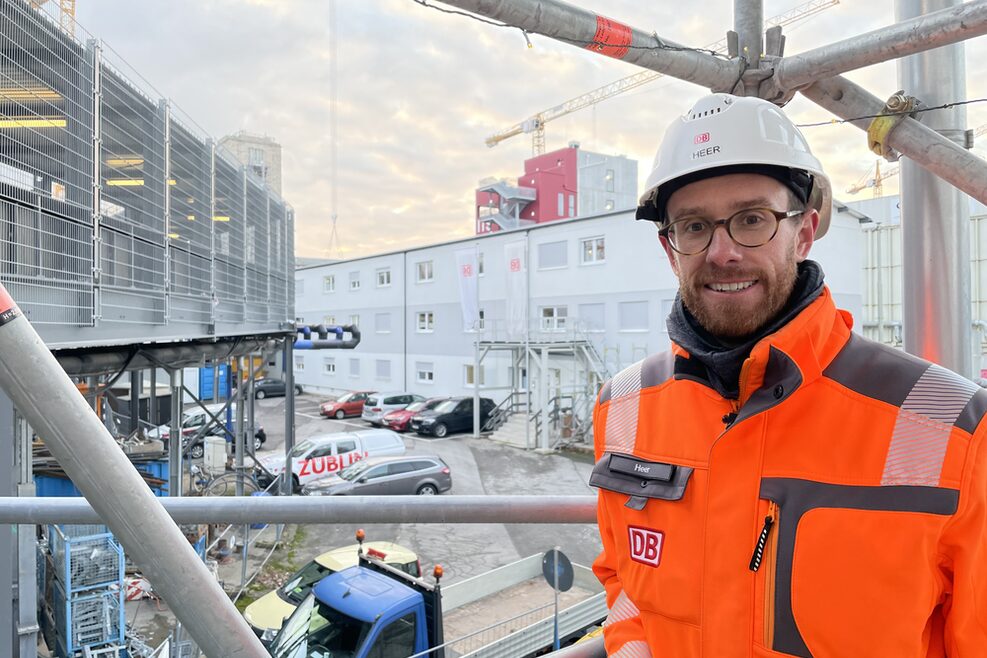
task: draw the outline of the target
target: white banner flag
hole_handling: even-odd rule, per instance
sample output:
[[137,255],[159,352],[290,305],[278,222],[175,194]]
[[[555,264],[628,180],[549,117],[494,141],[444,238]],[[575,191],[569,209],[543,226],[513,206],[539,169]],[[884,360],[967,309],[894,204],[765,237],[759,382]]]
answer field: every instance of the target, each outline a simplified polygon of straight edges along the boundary
[[479,329],[478,275],[478,263],[477,252],[475,248],[461,250],[456,252],[456,257],[463,321],[463,327],[466,332]]
[[525,256],[526,244],[525,240],[520,240],[505,244],[506,274],[506,329],[509,337],[517,339],[522,338],[526,335],[527,323],[527,280]]

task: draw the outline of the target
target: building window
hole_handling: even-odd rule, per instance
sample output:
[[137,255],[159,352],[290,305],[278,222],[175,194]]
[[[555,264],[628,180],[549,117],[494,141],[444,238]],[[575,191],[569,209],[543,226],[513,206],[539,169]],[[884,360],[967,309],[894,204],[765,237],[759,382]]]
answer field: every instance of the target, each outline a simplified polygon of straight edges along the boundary
[[424,261],[416,263],[417,275],[417,283],[433,281],[434,277],[433,266],[433,261]]
[[294,360],[294,370],[297,372],[301,372],[305,370],[304,358],[300,356],[296,356]]
[[391,284],[391,272],[389,268],[387,269],[383,269],[377,270],[377,287],[389,287]]
[[255,166],[263,166],[265,159],[263,150],[258,148],[248,147],[248,160],[250,165]]
[[434,312],[431,311],[417,312],[417,333],[429,333],[434,331]]
[[581,240],[581,264],[592,264],[605,262],[605,238],[601,236]]
[[636,301],[634,302],[622,302],[618,304],[619,331],[634,331],[639,332],[648,331],[648,301]]
[[375,329],[376,333],[391,333],[391,314],[387,312],[385,313],[379,313],[375,314]]
[[567,306],[549,306],[540,308],[541,330],[552,332],[564,331],[566,327],[567,313]]
[[376,378],[389,380],[391,377],[391,360],[379,359],[376,362]]
[[334,315],[326,315],[323,320],[323,324],[327,326],[336,326],[336,320]]
[[605,329],[605,303],[590,303],[588,304],[579,304],[578,309],[579,323],[583,330],[589,332],[603,332]]
[[360,323],[360,318],[359,314],[353,314],[349,316],[349,324],[353,326],[359,327]]
[[419,383],[433,383],[434,379],[434,364],[429,362],[416,362],[415,366],[416,372],[416,381]]
[[351,377],[360,377],[360,358],[350,358],[349,373]]
[[574,194],[570,194],[568,200],[569,200],[568,209],[568,217],[576,217],[576,197]]
[[[468,364],[464,366],[464,386],[474,386],[474,364]],[[482,364],[479,368],[479,383],[481,387],[485,385],[485,368]]]
[[360,279],[360,272],[351,272],[349,275],[349,288],[351,291],[355,291],[359,290],[361,286]]
[[606,192],[613,192],[615,183],[614,182],[614,169],[607,169],[605,178],[606,184]]
[[567,241],[542,243],[538,245],[538,269],[548,269],[563,268],[567,266]]
[[334,375],[336,370],[335,358],[324,358],[323,365],[323,374]]
[[563,192],[559,192],[557,196],[557,213],[558,217],[565,217],[565,196]]
[[335,292],[335,279],[334,275],[328,275],[323,277],[323,293],[331,293]]

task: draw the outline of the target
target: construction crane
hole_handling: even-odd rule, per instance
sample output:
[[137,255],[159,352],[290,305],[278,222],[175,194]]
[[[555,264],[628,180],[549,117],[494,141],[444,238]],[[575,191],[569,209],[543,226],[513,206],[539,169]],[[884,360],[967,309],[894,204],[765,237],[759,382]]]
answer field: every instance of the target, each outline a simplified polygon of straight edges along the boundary
[[35,9],[39,9],[44,5],[51,3],[57,3],[59,7],[59,26],[68,36],[75,37],[75,20],[76,0],[30,0],[31,6]]
[[[855,194],[865,189],[869,188],[873,190],[873,197],[877,198],[883,195],[883,181],[899,174],[900,168],[896,165],[883,173],[880,168],[881,160],[876,160],[873,175],[868,172],[851,186],[847,188],[846,192],[850,194]],[[974,136],[975,138],[987,133],[987,124],[983,124],[974,130]]]
[[[660,78],[664,77],[662,73],[646,70],[621,79],[586,93],[534,115],[502,131],[487,137],[485,141],[488,147],[492,147],[509,138],[524,133],[532,133],[532,151],[535,156],[545,152],[545,124],[549,122]],[[839,4],[839,0],[810,0],[786,12],[765,20],[765,28],[788,25],[808,18],[824,10]],[[726,40],[722,39],[705,47],[705,49],[720,52],[726,50]]]

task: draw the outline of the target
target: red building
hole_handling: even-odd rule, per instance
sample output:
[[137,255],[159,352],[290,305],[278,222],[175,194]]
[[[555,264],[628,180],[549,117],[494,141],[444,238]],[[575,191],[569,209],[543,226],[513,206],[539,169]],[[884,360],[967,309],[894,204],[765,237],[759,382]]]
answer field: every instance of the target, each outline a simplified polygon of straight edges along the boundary
[[579,149],[579,143],[571,142],[568,147],[528,159],[524,164],[524,173],[515,180],[483,180],[476,191],[475,233],[480,234],[580,216],[596,215],[633,208],[637,201],[637,163],[622,155],[610,156]]

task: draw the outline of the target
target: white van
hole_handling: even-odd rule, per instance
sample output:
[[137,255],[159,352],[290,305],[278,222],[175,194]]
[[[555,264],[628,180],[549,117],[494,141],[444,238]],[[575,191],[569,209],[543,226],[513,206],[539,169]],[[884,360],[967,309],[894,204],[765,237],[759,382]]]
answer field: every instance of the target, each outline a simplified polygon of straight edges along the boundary
[[[395,432],[385,429],[325,434],[309,438],[297,444],[291,454],[293,487],[297,489],[303,485],[326,476],[367,457],[374,456],[401,455],[405,453],[405,445],[401,437]],[[285,470],[283,455],[261,457],[260,462],[275,478]],[[258,478],[264,486],[270,483]]]

